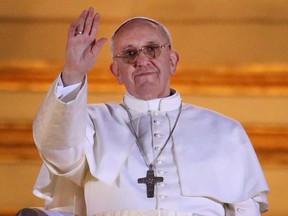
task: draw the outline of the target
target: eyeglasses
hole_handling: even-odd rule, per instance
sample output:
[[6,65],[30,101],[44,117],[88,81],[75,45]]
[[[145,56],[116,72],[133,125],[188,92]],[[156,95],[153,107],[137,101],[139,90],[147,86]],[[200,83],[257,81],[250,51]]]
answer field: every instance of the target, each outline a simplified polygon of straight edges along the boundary
[[149,58],[152,59],[159,57],[162,53],[162,49],[166,47],[167,46],[169,46],[170,49],[170,44],[164,44],[166,45],[156,46],[154,45],[144,46],[138,50],[134,48],[132,49],[128,49],[124,51],[120,54],[112,56],[114,57],[112,58],[122,58],[123,62],[128,63],[126,64],[131,64],[135,63],[138,58],[140,54],[140,52],[143,52],[144,55]]

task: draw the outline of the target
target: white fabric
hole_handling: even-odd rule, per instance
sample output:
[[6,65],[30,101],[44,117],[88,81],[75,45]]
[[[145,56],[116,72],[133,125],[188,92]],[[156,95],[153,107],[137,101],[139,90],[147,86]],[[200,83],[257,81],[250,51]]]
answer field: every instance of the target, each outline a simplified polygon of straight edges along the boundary
[[[129,127],[129,120],[126,113],[121,106],[115,103],[92,105],[87,108],[87,83],[85,82],[79,94],[75,96],[75,91],[64,96],[69,102],[58,101],[55,91],[56,81],[39,111],[33,125],[35,142],[45,162],[35,185],[34,194],[45,199],[47,208],[56,208],[71,212],[75,211],[79,215],[94,215],[102,212],[122,210],[132,210],[136,209],[151,210],[164,209],[177,212],[187,212],[205,215],[246,215],[238,213],[237,209],[241,209],[245,212],[254,211],[249,216],[260,215],[259,207],[264,212],[267,208],[268,203],[265,195],[269,190],[253,148],[245,132],[239,123],[217,113],[195,106],[184,104],[182,113],[172,139],[163,153],[159,158],[161,162],[157,163],[156,171],[164,175],[164,185],[158,184],[156,188],[156,198],[146,199],[146,186],[137,184],[137,178],[145,176],[147,169],[135,144],[135,140]],[[138,131],[148,156],[151,160],[163,144],[168,133],[175,121],[181,101],[180,95],[177,93],[172,96],[164,99],[148,101],[140,101],[126,94],[124,101],[131,110]],[[86,204],[87,213],[81,212]],[[83,191],[85,195],[86,203],[84,202]]]
[[[98,213],[92,216],[204,216],[202,215],[190,213],[180,212],[174,212],[163,210],[125,210],[121,211],[116,211],[108,212]],[[49,216],[73,216],[73,214],[71,213],[60,212],[56,211],[52,211],[41,209],[43,211]]]
[[203,215],[195,214],[191,213],[181,212],[175,212],[163,210],[124,210],[122,211],[120,211],[106,212],[93,215],[94,216],[205,216]]
[[58,211],[54,211],[43,209],[39,209],[41,210],[47,214],[49,216],[74,216],[73,213],[70,213]]

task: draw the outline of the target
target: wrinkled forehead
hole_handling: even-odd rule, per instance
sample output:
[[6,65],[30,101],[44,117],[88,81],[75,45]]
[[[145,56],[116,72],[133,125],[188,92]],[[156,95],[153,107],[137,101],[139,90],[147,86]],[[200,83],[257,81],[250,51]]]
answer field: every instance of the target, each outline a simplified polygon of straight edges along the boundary
[[111,40],[114,41],[114,40],[118,33],[122,32],[128,26],[130,26],[137,23],[138,22],[147,22],[154,25],[156,27],[160,30],[160,31],[167,39],[170,44],[172,43],[172,41],[170,33],[166,27],[164,25],[157,21],[146,17],[134,17],[132,18],[127,20],[120,25],[116,30],[112,36]]

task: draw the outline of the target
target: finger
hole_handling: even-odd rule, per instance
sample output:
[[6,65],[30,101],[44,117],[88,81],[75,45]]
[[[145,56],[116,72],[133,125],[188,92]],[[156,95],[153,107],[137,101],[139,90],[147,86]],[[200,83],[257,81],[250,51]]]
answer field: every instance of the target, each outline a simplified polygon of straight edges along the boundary
[[107,38],[102,38],[100,39],[96,42],[92,48],[92,51],[93,55],[97,56],[103,46],[108,40]]
[[98,27],[100,22],[100,14],[96,13],[93,19],[93,21],[90,35],[94,37],[95,39],[98,31]]
[[74,30],[74,32],[82,32],[84,31],[84,27],[86,19],[88,15],[88,11],[86,10],[84,10],[79,17],[77,21],[77,24]]
[[68,37],[71,38],[75,36],[75,30],[78,24],[76,21],[75,22],[71,22],[73,23],[71,24],[69,29],[68,32]]
[[89,35],[91,31],[91,26],[92,28],[93,22],[94,10],[91,6],[88,11],[88,12],[84,25],[84,29],[83,29],[85,33]]

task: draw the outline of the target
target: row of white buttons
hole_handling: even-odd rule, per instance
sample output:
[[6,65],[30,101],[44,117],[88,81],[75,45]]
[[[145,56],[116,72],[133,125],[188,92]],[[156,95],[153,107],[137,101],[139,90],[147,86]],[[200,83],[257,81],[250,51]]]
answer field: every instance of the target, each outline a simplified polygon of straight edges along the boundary
[[[161,139],[163,136],[164,135],[158,132],[157,132],[153,134],[154,137],[158,139]],[[161,126],[162,124],[162,122],[157,119],[154,119],[153,122],[156,126]],[[163,170],[158,170],[157,173],[161,175],[165,174],[167,172]],[[154,115],[156,116],[165,115],[165,113],[159,112],[155,112]],[[165,199],[169,196],[163,195],[158,195],[159,199]],[[158,152],[161,151],[161,148],[157,146],[153,148],[155,149],[154,150]],[[161,187],[165,187],[166,185],[166,184],[162,182],[157,184],[158,185]],[[163,161],[162,160],[158,160],[157,159],[156,164],[161,165],[159,164],[163,164]]]
[[[168,172],[164,170],[158,170],[157,173],[161,176],[166,173]],[[164,195],[160,194],[159,196],[158,194],[158,198],[163,200],[167,198],[169,197],[166,195]],[[163,188],[164,187],[166,186],[166,183],[162,182],[160,183],[157,184],[157,185]],[[157,165],[163,164],[164,161],[162,160],[158,160],[157,159],[156,164],[159,164]]]

